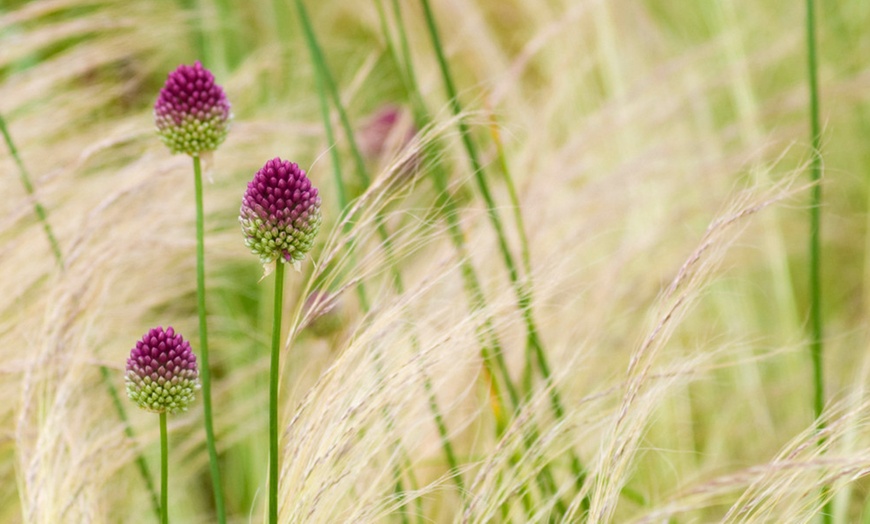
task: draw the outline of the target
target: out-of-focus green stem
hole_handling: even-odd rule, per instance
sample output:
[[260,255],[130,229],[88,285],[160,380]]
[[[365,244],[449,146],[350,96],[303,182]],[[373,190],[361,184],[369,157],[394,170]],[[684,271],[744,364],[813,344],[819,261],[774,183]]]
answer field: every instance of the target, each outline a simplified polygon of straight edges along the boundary
[[[487,207],[489,218],[497,237],[500,250],[512,284],[518,297],[518,303],[527,329],[529,346],[533,349],[536,359],[546,383],[553,413],[561,421],[564,417],[564,407],[557,389],[553,383],[545,352],[533,318],[531,306],[531,296],[528,289],[520,282],[516,265],[507,243],[505,232],[487,181],[468,127],[461,117],[462,110],[440,39],[436,23],[429,0],[420,0],[423,8],[428,30],[434,47],[451,108],[458,121],[461,138],[469,158],[476,183]],[[578,487],[585,481],[585,471],[576,455],[572,453],[572,468]]]
[[168,524],[169,521],[168,516],[168,443],[167,420],[167,415],[165,411],[159,414],[160,433],[161,445],[161,520],[162,524]]
[[[531,260],[530,251],[519,199],[510,171],[495,115],[490,113],[490,132],[496,147],[497,157],[512,204],[515,226],[519,236],[523,266],[526,277],[525,289],[531,304],[533,284],[532,286]],[[533,365],[532,355],[534,350],[534,340],[529,332],[526,347],[526,359],[522,382],[523,388],[526,395],[531,394],[532,385]]]
[[[33,199],[35,212],[42,225],[58,266],[63,270],[64,264],[61,250],[48,220],[46,210],[37,199],[29,174],[8,129],[5,119],[0,114],[0,130],[19,171],[20,180],[28,196]],[[129,422],[126,410],[114,385],[110,370],[105,366],[100,366],[101,377],[108,390],[117,413],[124,426],[125,434],[131,441],[135,441],[135,434]],[[141,453],[137,453],[135,459],[138,470],[149,493],[155,515],[160,516],[160,504],[151,473],[147,463]]]
[[9,132],[4,118],[0,114],[0,129],[9,150],[18,168],[21,182],[28,196],[32,199],[34,207],[34,211],[42,225],[57,263],[63,269],[63,259],[59,244],[48,221],[47,212],[35,195],[35,191],[29,174],[21,158]]
[[[818,91],[815,17],[814,0],[806,0],[806,29],[812,156],[810,175],[813,184],[811,196],[809,250],[810,321],[811,337],[810,349],[813,369],[814,399],[813,407],[817,427],[820,431],[824,429],[823,413],[824,407],[823,340],[821,265],[821,211],[822,195],[821,180],[822,172],[820,114],[820,100]],[[825,524],[832,522],[832,505],[828,501],[823,508],[821,516]],[[822,498],[828,498],[829,486],[822,486]],[[820,446],[825,441],[820,440]]]
[[[135,434],[129,423],[126,411],[121,402],[119,394],[112,381],[112,377],[108,368],[104,366],[100,366],[100,370],[102,379],[108,390],[114,406],[124,426],[124,430],[125,434],[131,441],[135,441]],[[136,464],[142,478],[151,497],[152,505],[156,515],[159,516],[161,506],[152,478],[150,470],[143,456],[137,452],[136,460]]]
[[211,476],[217,516],[219,524],[225,524],[226,517],[218,459],[215,441],[212,410],[211,385],[211,380],[208,345],[205,290],[204,227],[203,194],[201,164],[199,156],[193,156],[196,207],[197,265],[197,297],[201,358],[202,391],[204,410],[204,421]]
[[269,480],[269,518],[270,524],[277,524],[278,508],[278,483],[279,471],[278,459],[279,455],[278,436],[278,395],[280,371],[280,343],[283,302],[284,264],[282,260],[276,260],[275,281],[274,310],[271,354],[270,377],[270,457]]
[[[370,181],[351,126],[333,78],[331,74],[302,0],[296,2],[307,43],[316,67],[318,91],[323,119],[330,146],[334,145],[334,137],[324,87],[330,94],[337,111],[356,163],[357,174],[361,182],[367,187]],[[458,464],[444,419],[434,395],[434,389],[428,374],[424,373],[424,385],[428,398],[428,404],[437,428],[443,450],[454,480],[461,493],[464,492],[464,483],[458,468]],[[378,223],[378,231],[392,266],[394,282],[398,293],[402,293],[404,289],[402,278],[393,260],[391,244],[388,233],[382,223]],[[334,179],[338,188],[341,208],[347,209],[347,193],[339,167],[339,159],[335,147],[330,147],[334,170]],[[366,312],[369,308],[364,286],[361,282],[356,288],[363,308]],[[397,489],[401,491],[401,479],[397,478],[396,483]],[[419,342],[414,338],[414,346],[419,347]]]

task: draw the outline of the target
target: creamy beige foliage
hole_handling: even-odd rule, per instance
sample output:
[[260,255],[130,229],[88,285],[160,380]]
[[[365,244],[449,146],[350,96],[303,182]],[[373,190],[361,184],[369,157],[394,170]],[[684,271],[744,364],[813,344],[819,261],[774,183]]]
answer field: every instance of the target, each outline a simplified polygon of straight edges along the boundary
[[[477,334],[491,316],[514,378],[522,377],[526,333],[502,259],[448,109],[418,4],[401,1],[422,96],[435,119],[403,150],[372,164],[372,186],[356,186],[350,230],[344,232],[308,54],[289,2],[199,2],[189,11],[181,3],[51,0],[0,5],[0,107],[66,256],[60,271],[4,145],[0,160],[0,410],[0,523],[154,522],[150,501],[134,461],[141,453],[157,474],[157,419],[125,403],[136,438],[128,439],[107,388],[123,389],[124,358],[145,328],[163,323],[196,334],[193,186],[190,158],[169,155],[154,133],[151,107],[167,71],[201,57],[225,89],[236,119],[227,140],[205,164],[206,257],[216,430],[232,522],[261,522],[265,506],[268,345],[271,323],[271,288],[238,232],[237,215],[245,184],[265,160],[279,155],[301,164],[321,192],[324,222],[311,262],[287,276],[281,408],[281,520],[285,522],[395,522],[402,502],[393,491],[395,470],[404,475],[406,509],[434,522],[524,521],[546,522],[552,508],[536,489],[535,476],[549,462],[574,522],[588,497],[593,522],[811,522],[819,510],[821,486],[830,485],[838,522],[860,520],[868,490],[867,306],[866,207],[867,65],[853,56],[868,56],[870,12],[861,3],[833,2],[821,34],[825,162],[825,296],[830,404],[822,446],[810,411],[810,362],[805,344],[806,124],[802,3],[740,0],[695,3],[582,0],[438,0],[433,3],[474,135],[478,139],[513,251],[519,260],[519,240],[487,127],[496,115],[530,241],[534,311],[568,416],[554,420],[542,379],[500,438],[496,436]],[[384,102],[402,103],[401,84],[382,34],[374,2],[309,2],[312,17],[355,123]],[[170,421],[170,506],[175,522],[210,522],[211,499],[201,411],[197,406]],[[473,312],[463,288],[462,271],[424,161],[416,175],[406,171],[426,144],[441,143],[471,261],[481,277],[488,304]],[[301,307],[318,278],[339,292],[341,329],[315,336]],[[443,456],[423,386],[429,376],[459,457],[467,493],[458,494]],[[579,493],[568,474],[567,449],[574,449],[590,473]],[[338,140],[346,181],[355,177],[344,137]],[[364,314],[354,289],[362,281],[373,307]],[[400,269],[406,289],[399,294],[392,283],[392,263]],[[376,229],[384,223],[394,251],[386,252]],[[533,514],[525,514],[519,495],[529,487]],[[539,437],[529,447],[523,440],[533,424]]]

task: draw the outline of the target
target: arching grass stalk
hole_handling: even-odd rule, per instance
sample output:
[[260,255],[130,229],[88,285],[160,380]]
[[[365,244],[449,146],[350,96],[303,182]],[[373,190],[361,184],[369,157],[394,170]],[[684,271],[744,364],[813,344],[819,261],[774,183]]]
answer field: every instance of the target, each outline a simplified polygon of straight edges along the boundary
[[269,521],[273,524],[277,524],[278,506],[278,495],[277,491],[279,471],[278,458],[279,454],[278,439],[278,392],[280,369],[280,346],[283,300],[284,274],[284,263],[277,263],[275,271],[274,309],[270,369],[270,402],[269,406],[270,434],[269,440],[270,444],[269,481]]
[[[486,179],[467,125],[461,117],[462,110],[441,43],[435,19],[428,0],[421,0],[428,29],[436,54],[451,108],[455,116],[460,117],[458,122],[461,138],[467,153],[478,188],[486,204],[491,224],[497,235],[499,247],[511,281],[518,299],[518,304],[527,328],[527,348],[534,352],[535,358],[545,381],[553,413],[558,420],[563,421],[565,410],[558,391],[552,381],[552,376],[540,336],[533,318],[530,292],[519,280],[517,268],[509,248],[503,226]],[[578,489],[585,480],[586,473],[575,453],[571,452],[571,464]]]
[[[314,76],[317,80],[317,97],[320,103],[320,110],[332,165],[332,172],[338,196],[338,204],[339,212],[348,209],[347,189],[344,183],[344,178],[341,173],[341,159],[335,146],[335,134],[329,112],[329,105],[323,85],[323,75],[318,68]],[[395,479],[394,492],[401,501],[404,497],[405,489],[402,482],[402,470],[397,464],[392,474]],[[364,283],[360,281],[356,286],[356,291],[363,313],[368,313],[370,306]],[[396,440],[395,445],[405,464],[410,464],[410,458],[400,442]],[[393,418],[384,406],[384,415],[389,430],[394,427]],[[380,349],[375,360],[379,378],[382,374],[379,355]],[[351,221],[343,221],[343,229],[345,233],[349,232],[352,226]],[[403,524],[408,520],[404,504],[400,506],[402,512],[401,516]],[[418,515],[422,515],[422,500],[418,497],[416,501]],[[417,484],[410,467],[407,468],[413,486]],[[449,457],[453,456],[452,447],[448,440]],[[352,249],[348,255],[353,261],[354,255]],[[444,443],[442,438],[442,447]]]
[[230,105],[222,88],[214,82],[214,76],[197,61],[193,66],[181,65],[169,74],[154,106],[154,115],[158,136],[173,154],[182,153],[192,157],[194,174],[196,218],[196,261],[197,303],[201,351],[204,416],[204,423],[215,507],[219,524],[226,524],[226,514],[215,440],[211,396],[211,382],[206,312],[205,281],[203,195],[200,155],[215,150],[226,138],[231,120]]
[[[37,198],[28,172],[8,129],[5,119],[0,114],[0,128],[7,146],[18,168],[21,182],[27,194],[34,201],[34,211],[41,223],[58,266],[63,270],[64,264],[62,252],[47,217],[47,212]],[[106,387],[118,415],[124,427],[125,434],[132,442],[137,439],[114,383],[112,374],[107,366],[99,366],[102,381]],[[141,453],[137,453],[135,460],[137,468],[149,494],[155,514],[159,516],[160,510],[160,504],[149,467]]]
[[[365,188],[371,183],[348,118],[334,81],[327,65],[309,17],[302,1],[297,0],[296,3],[304,34],[315,65],[319,99],[327,138],[330,146],[336,144],[325,93],[328,90],[332,97],[355,160],[357,176]],[[464,482],[458,468],[458,463],[445,421],[434,394],[434,387],[428,374],[423,369],[424,385],[428,404],[438,431],[441,444],[451,475],[461,494],[465,491]],[[404,292],[403,280],[396,264],[389,235],[383,224],[379,222],[377,228],[390,265],[396,290],[400,294]],[[334,171],[334,179],[338,189],[341,209],[348,209],[347,192],[340,169],[340,161],[335,147],[330,147]],[[362,308],[365,313],[370,309],[364,288],[361,283],[356,286]],[[419,341],[412,334],[412,345],[415,352],[419,350]],[[396,478],[396,488],[401,490],[401,478]],[[350,222],[345,222],[345,228],[350,227]]]
[[[113,382],[112,374],[106,366],[100,366],[101,377],[108,390],[114,406],[123,424],[125,434],[130,441],[136,441],[136,435],[129,422],[126,411],[122,404],[117,390]],[[151,472],[144,458],[141,453],[137,453],[135,462],[140,475],[142,478],[150,497],[155,515],[160,516],[161,508],[164,507],[158,499],[158,495],[153,482]]]
[[[485,297],[476,272],[470,261],[464,236],[458,218],[458,206],[449,192],[446,174],[434,149],[434,144],[426,144],[424,153],[436,191],[442,199],[450,238],[458,254],[463,282],[472,310],[476,311],[486,307]],[[520,398],[510,376],[491,316],[484,319],[483,331],[477,334],[485,371],[490,380],[493,409],[496,419],[496,432],[500,437],[507,426],[504,409],[505,403],[501,391],[502,387],[507,391],[512,406],[511,415],[520,408]],[[399,0],[393,0],[392,6],[398,22],[402,56],[398,56],[390,34],[381,0],[375,0],[388,49],[399,66],[405,87],[412,102],[415,124],[419,128],[425,127],[430,119],[418,90],[406,35],[401,19],[401,10]],[[556,485],[546,463],[536,478],[544,493],[556,494]],[[532,422],[522,440],[529,448],[537,437],[537,428]],[[572,463],[576,471],[582,471],[578,458],[572,452]],[[521,498],[528,515],[532,513],[525,492]],[[557,497],[556,510],[564,513],[564,504]],[[504,385],[500,387],[498,380],[493,373],[497,369]],[[514,456],[510,458],[515,465],[520,457]],[[582,478],[578,475],[578,482],[582,485]]]
[[[519,199],[507,160],[495,114],[490,109],[489,120],[490,134],[496,147],[497,158],[511,202],[514,216],[515,228],[519,236],[522,262],[527,281],[525,285],[531,304],[533,284],[531,280],[532,275],[530,251]],[[525,394],[530,395],[532,391],[533,371],[532,349],[533,341],[529,335],[527,338],[525,366],[521,383]]]
[[33,201],[34,211],[40,222],[43,228],[57,263],[63,269],[63,259],[59,244],[48,221],[47,212],[35,195],[35,191],[31,181],[30,176],[21,158],[9,132],[4,118],[0,114],[0,128],[7,146],[18,168],[21,182],[28,196]]
[[[818,83],[814,0],[806,0],[806,29],[808,72],[812,158],[810,169],[810,176],[813,184],[811,196],[809,250],[810,321],[811,337],[810,351],[813,369],[814,397],[813,408],[818,431],[824,430],[823,414],[824,406],[823,341],[823,324],[821,302],[821,212],[822,190],[821,185],[822,167],[820,117]],[[832,521],[832,508],[830,502],[826,502],[822,511],[822,521],[828,523]],[[829,486],[823,486],[821,494],[823,499],[828,499]],[[819,439],[819,446],[824,445],[824,439]]]

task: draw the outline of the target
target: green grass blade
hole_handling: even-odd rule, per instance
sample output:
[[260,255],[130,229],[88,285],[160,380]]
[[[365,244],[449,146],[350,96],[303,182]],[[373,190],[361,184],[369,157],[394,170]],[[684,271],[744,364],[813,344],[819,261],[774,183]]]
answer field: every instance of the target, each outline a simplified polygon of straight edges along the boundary
[[[811,196],[809,252],[810,265],[809,272],[811,342],[810,348],[813,371],[814,397],[813,408],[817,427],[820,431],[824,429],[823,414],[825,398],[824,389],[823,356],[823,342],[824,330],[822,314],[821,253],[821,212],[822,194],[821,181],[822,173],[820,111],[820,102],[818,90],[818,81],[814,0],[806,0],[806,30],[810,111],[810,118],[812,157],[810,169],[810,176],[813,184]],[[832,504],[826,501],[821,516],[824,523],[832,522]],[[829,486],[823,486],[821,495],[824,500],[828,498]],[[818,445],[825,444],[823,438]]]
[[53,232],[53,230],[48,220],[47,213],[45,209],[36,197],[29,173],[24,164],[15,145],[7,126],[4,118],[0,114],[0,129],[9,150],[18,168],[21,182],[28,196],[33,200],[34,210],[43,228],[57,263],[63,269],[63,259],[59,244]]

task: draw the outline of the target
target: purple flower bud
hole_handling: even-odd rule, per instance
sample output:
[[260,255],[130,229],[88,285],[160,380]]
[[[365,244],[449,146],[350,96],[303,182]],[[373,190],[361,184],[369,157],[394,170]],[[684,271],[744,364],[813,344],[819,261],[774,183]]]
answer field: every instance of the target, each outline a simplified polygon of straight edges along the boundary
[[388,104],[383,106],[367,117],[359,132],[359,147],[364,156],[373,160],[378,160],[386,154],[399,150],[407,145],[414,137],[417,131],[399,106]]
[[173,154],[181,152],[196,157],[201,153],[215,150],[225,139],[230,126],[231,115],[229,103],[222,88],[214,83],[214,76],[197,61],[193,66],[181,65],[174,71],[170,73],[164,86],[161,90],[154,107],[155,120],[159,136]]
[[284,263],[297,263],[304,259],[305,254],[311,249],[322,220],[320,208],[321,200],[305,173],[297,164],[275,158],[268,161],[254,176],[243,197],[239,218],[247,246],[259,257],[263,265],[278,260]]
[[171,327],[164,331],[161,326],[147,332],[131,351],[127,364],[125,377],[127,396],[143,409],[158,413],[166,412],[171,414],[186,411],[194,399],[194,394],[200,387],[196,359],[188,342]]

